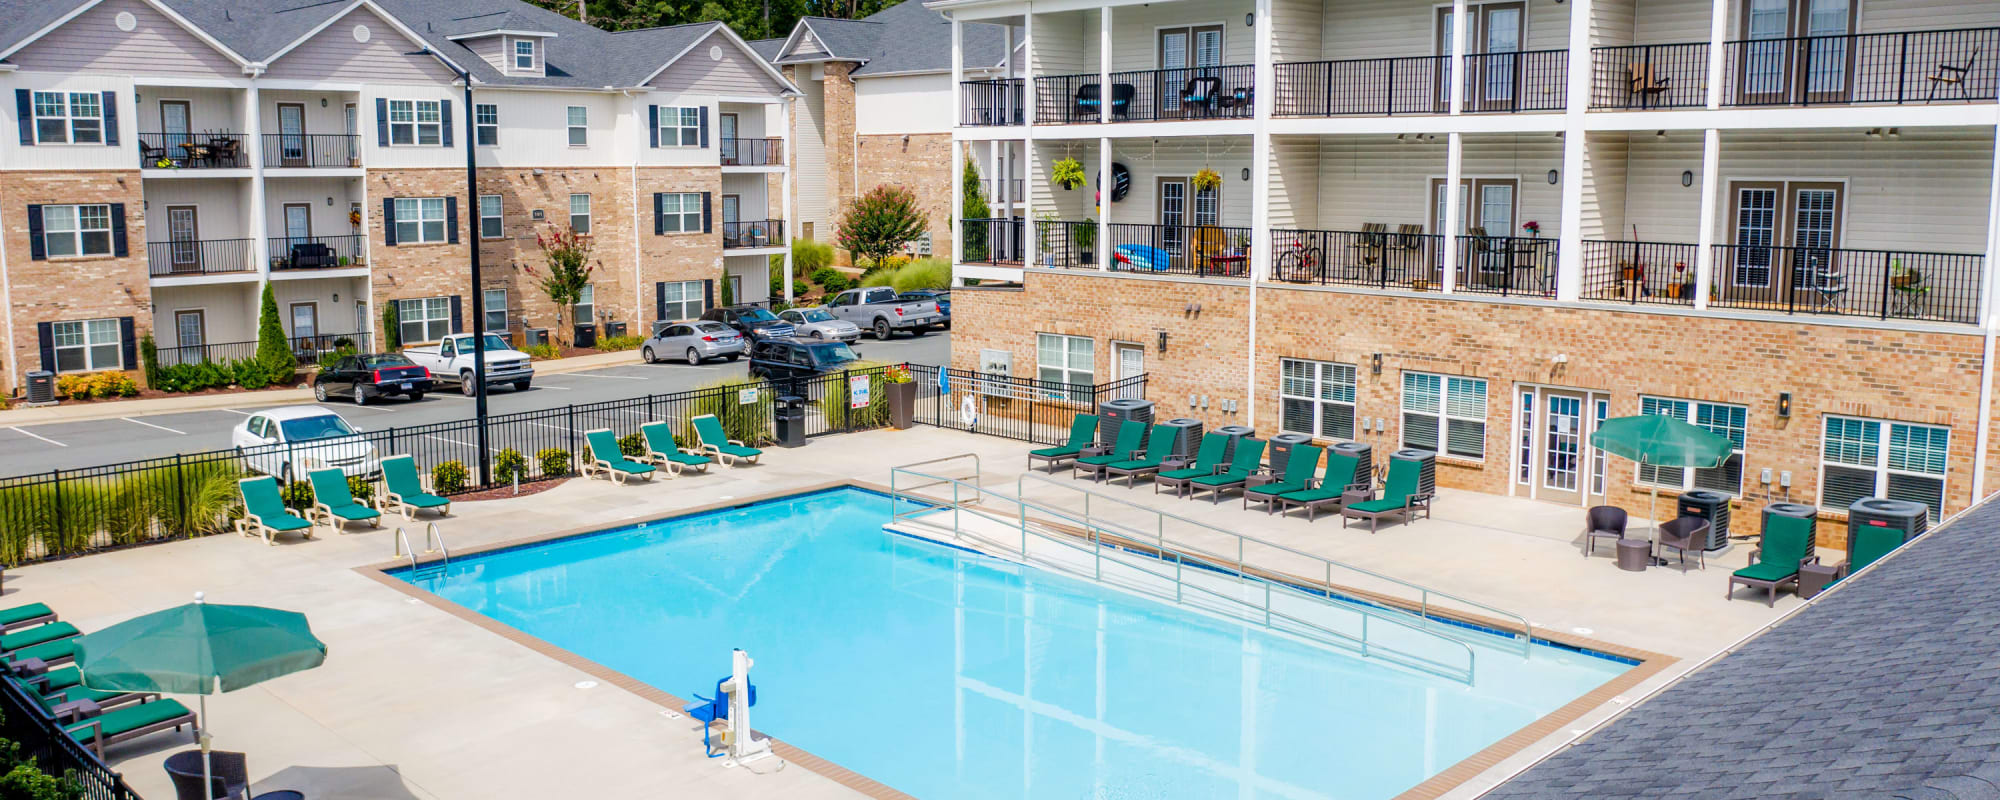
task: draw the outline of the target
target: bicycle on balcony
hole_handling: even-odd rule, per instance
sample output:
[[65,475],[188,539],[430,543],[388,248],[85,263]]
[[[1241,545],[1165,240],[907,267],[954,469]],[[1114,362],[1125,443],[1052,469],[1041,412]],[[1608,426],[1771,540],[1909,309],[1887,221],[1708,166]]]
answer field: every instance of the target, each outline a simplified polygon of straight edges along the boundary
[[1324,267],[1324,254],[1321,248],[1309,245],[1302,237],[1294,237],[1288,248],[1277,255],[1275,279],[1282,281],[1306,283],[1319,281],[1323,282],[1326,277]]

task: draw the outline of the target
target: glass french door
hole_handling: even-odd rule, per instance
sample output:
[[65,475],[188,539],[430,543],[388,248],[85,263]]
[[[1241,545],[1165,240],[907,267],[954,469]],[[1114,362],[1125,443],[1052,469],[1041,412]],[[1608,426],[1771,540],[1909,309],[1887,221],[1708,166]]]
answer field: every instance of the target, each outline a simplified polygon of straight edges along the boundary
[[1580,394],[1549,391],[1545,393],[1546,402],[1541,424],[1542,451],[1540,475],[1540,496],[1555,501],[1580,502],[1583,398]]
[[355,103],[347,103],[344,108],[344,132],[347,138],[347,156],[351,164],[359,160],[359,126],[358,109]]
[[1840,184],[1799,182],[1742,182],[1733,184],[1731,217],[1735,255],[1730,266],[1731,298],[1778,302],[1781,287],[1811,290],[1820,294],[1819,299],[1833,301],[1845,289],[1838,261],[1844,198]]
[[1740,184],[1735,187],[1733,218],[1736,229],[1734,238],[1735,256],[1731,271],[1731,284],[1740,289],[1767,290],[1772,287],[1773,247],[1778,244],[1778,209],[1782,186],[1766,184]]
[[[1520,77],[1521,59],[1517,54],[1522,51],[1525,34],[1525,4],[1516,1],[1468,5],[1467,74],[1464,90],[1466,110],[1503,109],[1514,105]],[[1441,56],[1451,55],[1456,20],[1451,9],[1447,7],[1438,10],[1436,52]],[[1435,93],[1437,110],[1441,112],[1449,108],[1450,62],[1445,59],[1436,72],[1439,77]]]
[[[1119,343],[1114,345],[1116,353],[1116,380],[1121,381],[1145,374],[1145,351],[1142,345]],[[1120,399],[1142,399],[1143,386],[1135,385],[1123,387],[1118,390]]]
[[172,272],[199,272],[201,268],[201,255],[199,241],[197,209],[193,206],[169,206],[167,211],[169,250]]
[[740,145],[738,141],[739,119],[738,115],[733,113],[723,113],[718,116],[719,133],[721,146],[720,151],[721,165],[741,165]]
[[1744,103],[1837,102],[1850,95],[1854,56],[1852,45],[1846,37],[1853,31],[1855,0],[1746,0],[1740,22],[1743,31],[1737,89]]
[[293,303],[290,308],[291,316],[291,336],[296,340],[309,339],[317,336],[317,308],[316,303]]
[[1184,227],[1187,223],[1188,199],[1188,182],[1181,178],[1162,178],[1159,182],[1159,193],[1158,222],[1161,227],[1160,243],[1163,249],[1176,256],[1184,252]]
[[305,109],[303,105],[286,103],[277,105],[278,123],[280,138],[279,143],[280,159],[285,166],[304,166],[306,161],[305,125],[304,118]]
[[1223,29],[1219,26],[1161,29],[1157,35],[1158,70],[1161,70],[1159,84],[1155,88],[1162,111],[1178,111],[1181,105],[1180,96],[1188,81],[1201,77],[1219,77],[1213,68],[1221,66],[1223,54]]
[[191,104],[187,101],[161,101],[160,106],[163,136],[163,147],[170,158],[178,158],[186,155],[186,149],[181,146],[192,142],[191,117]]
[[1605,394],[1576,389],[1524,386],[1520,388],[1518,465],[1515,479],[1537,499],[1572,505],[1583,505],[1589,497],[1604,496],[1604,453],[1589,446],[1589,436],[1608,414],[1609,398]]
[[204,312],[200,310],[184,310],[175,312],[176,347],[181,348],[199,348],[205,344],[205,327]]

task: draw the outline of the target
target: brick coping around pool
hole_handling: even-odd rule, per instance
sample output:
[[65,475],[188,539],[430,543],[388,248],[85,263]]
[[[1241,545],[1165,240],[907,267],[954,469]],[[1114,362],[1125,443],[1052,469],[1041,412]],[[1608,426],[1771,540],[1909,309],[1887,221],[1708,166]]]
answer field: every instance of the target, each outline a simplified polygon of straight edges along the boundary
[[[1678,660],[1670,656],[1573,635],[1537,631],[1535,638],[1566,646],[1636,661],[1636,666],[1400,794],[1393,800],[1435,800],[1666,669]],[[679,714],[688,701],[389,575],[390,571],[412,566],[408,558],[354,567],[355,571],[381,584]],[[916,800],[914,797],[773,737],[767,737],[778,757],[863,794],[880,800]],[[851,479],[819,482],[766,493],[693,506],[626,524],[636,526],[816,492],[850,487],[891,494],[890,486]],[[476,546],[456,553],[460,558],[606,531],[607,526],[596,524]],[[1400,606],[1407,602],[1395,598],[1291,575],[1260,570],[1246,570],[1253,575],[1308,589],[1326,590]],[[1471,614],[1434,611],[1430,614],[1489,629],[1509,630],[1508,622]],[[444,559],[442,554],[419,555],[414,562],[421,565]],[[1140,542],[1126,542],[1130,549],[1152,549]]]

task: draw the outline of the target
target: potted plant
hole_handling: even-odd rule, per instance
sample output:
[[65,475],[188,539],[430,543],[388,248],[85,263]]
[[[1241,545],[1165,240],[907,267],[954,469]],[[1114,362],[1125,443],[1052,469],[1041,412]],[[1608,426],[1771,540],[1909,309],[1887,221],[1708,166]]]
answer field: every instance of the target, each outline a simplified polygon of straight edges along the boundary
[[362,222],[362,213],[358,210],[351,210],[348,216],[348,220],[352,228],[360,229]]
[[1091,263],[1095,262],[1094,248],[1097,225],[1092,222],[1082,222],[1071,225],[1071,238],[1077,250],[1080,261],[1084,263]]
[[338,265],[341,267],[346,267],[350,265],[350,257],[344,255],[338,257]]
[[1688,272],[1686,261],[1675,261],[1674,268],[1676,280],[1674,285],[1670,289],[1675,299],[1692,299],[1695,289],[1694,276]]
[[1086,178],[1082,165],[1076,159],[1067,157],[1053,164],[1051,181],[1060,188],[1066,190],[1074,190],[1085,183]]
[[1527,232],[1530,237],[1538,238],[1541,227],[1538,221],[1531,220],[1526,222],[1521,226],[1523,230]]
[[1057,267],[1057,259],[1052,249],[1052,245],[1056,227],[1059,223],[1059,217],[1052,212],[1044,212],[1037,216],[1037,223],[1035,227],[1038,247],[1037,251],[1041,256],[1044,265],[1050,267]]
[[1900,290],[1908,290],[1921,284],[1924,278],[1921,272],[1905,266],[1901,258],[1891,258],[1889,273],[1891,287]]
[[1205,191],[1217,189],[1221,184],[1222,180],[1220,175],[1209,167],[1204,167],[1196,172],[1190,180],[1191,185],[1198,191]]
[[917,387],[909,370],[905,366],[894,365],[884,368],[882,375],[889,401],[891,426],[899,430],[906,430],[914,426],[914,411]]

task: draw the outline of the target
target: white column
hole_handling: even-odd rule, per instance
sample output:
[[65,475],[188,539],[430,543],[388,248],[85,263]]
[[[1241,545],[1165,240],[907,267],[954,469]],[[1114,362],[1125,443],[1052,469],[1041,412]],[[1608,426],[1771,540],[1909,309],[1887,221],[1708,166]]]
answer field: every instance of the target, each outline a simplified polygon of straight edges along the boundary
[[1451,21],[1452,32],[1450,47],[1448,92],[1450,92],[1449,111],[1450,115],[1459,115],[1462,110],[1465,82],[1464,58],[1468,37],[1465,23],[1468,6],[1466,0],[1454,0]]
[[1704,131],[1704,140],[1697,252],[1695,296],[1692,303],[1696,310],[1706,310],[1715,272],[1713,245],[1715,241],[1714,229],[1718,213],[1719,195],[1719,130],[1711,128]]
[[798,98],[789,97],[778,103],[766,107],[776,111],[780,121],[782,158],[781,162],[785,168],[781,176],[781,211],[786,229],[784,261],[784,282],[785,298],[788,303],[793,300],[794,262],[790,243],[799,233],[794,215],[793,190],[796,158],[792,144],[792,109]]
[[1038,177],[1034,172],[1036,163],[1035,142],[1031,139],[1025,139],[1020,142],[1023,183],[1022,212],[1024,223],[1022,261],[1024,267],[1034,266],[1039,258],[1039,232],[1036,226],[1034,202],[1034,195],[1031,184]]
[[[1248,278],[1250,283],[1247,334],[1244,413],[1244,424],[1254,426],[1256,422],[1258,369],[1260,362],[1258,328],[1259,281],[1269,275],[1273,257],[1270,231],[1271,181],[1271,143],[1268,127],[1273,101],[1273,91],[1256,91],[1254,95],[1253,113],[1254,117],[1251,173],[1253,190],[1252,226]],[[1272,0],[1257,0],[1254,4],[1254,31],[1255,37],[1253,86],[1275,87],[1272,45]]]
[[[952,234],[952,261],[955,265],[963,262],[963,243],[965,227],[963,219],[964,207],[964,195],[955,179],[950,185]],[[950,174],[955,178],[959,176],[965,159],[965,142],[954,137],[951,148],[953,170]]]
[[1029,1],[1023,14],[1024,21],[1023,32],[1023,54],[1022,63],[1018,71],[1023,79],[1024,124],[1030,126],[1034,125],[1037,105],[1035,80],[1033,75],[1035,42],[1033,34],[1034,26],[1034,18],[1033,3]]
[[1981,278],[1981,320],[1986,329],[1983,354],[1978,418],[1975,442],[1972,500],[1976,503],[1986,495],[1985,483],[1991,435],[1996,346],[1996,337],[2000,337],[2000,318],[1994,317],[1996,283],[1996,268],[2000,268],[2000,127],[1996,127],[1994,152],[1996,157],[1990,172],[1988,236],[1984,269]]
[[1593,72],[1590,28],[1592,0],[1570,0],[1570,22],[1563,162],[1559,173],[1561,204],[1558,238],[1557,300],[1574,301],[1580,298],[1583,271],[1583,259],[1581,230],[1585,149],[1588,145],[1584,122]]
[[950,88],[952,124],[955,128],[962,124],[964,111],[963,94],[964,69],[963,56],[963,23],[954,17],[950,21],[951,35],[951,88]]
[[[1445,186],[1445,229],[1442,233],[1442,291],[1449,294],[1455,290],[1459,242],[1457,238],[1457,231],[1463,229],[1463,209],[1458,197],[1462,180],[1462,147],[1461,134],[1455,131],[1448,134],[1447,171]],[[1426,214],[1432,213],[1428,205],[1437,201],[1434,197],[1427,201]]]
[[[244,133],[246,140],[244,150],[251,166],[253,177],[250,183],[250,205],[249,225],[252,239],[251,254],[256,261],[255,268],[262,281],[268,282],[270,275],[270,258],[266,212],[265,183],[262,153],[261,121],[259,88],[254,78],[244,94],[246,100]],[[261,300],[257,300],[257,308],[261,308]]]
[[1100,19],[1099,31],[1100,39],[1100,57],[1098,73],[1100,123],[1110,123],[1113,94],[1109,78],[1112,59],[1112,27],[1113,9],[1109,5],[1099,9]]
[[[1103,182],[1105,193],[1098,201],[1096,251],[1099,269],[1106,272],[1110,269],[1112,248],[1108,236],[1108,222],[1110,178],[1112,167],[1112,139],[1102,136],[1099,140],[1098,174]],[[1087,181],[1085,187],[1090,185]]]
[[1719,108],[1722,95],[1726,60],[1724,46],[1731,5],[1730,0],[1712,0],[1706,106],[1711,109]]

